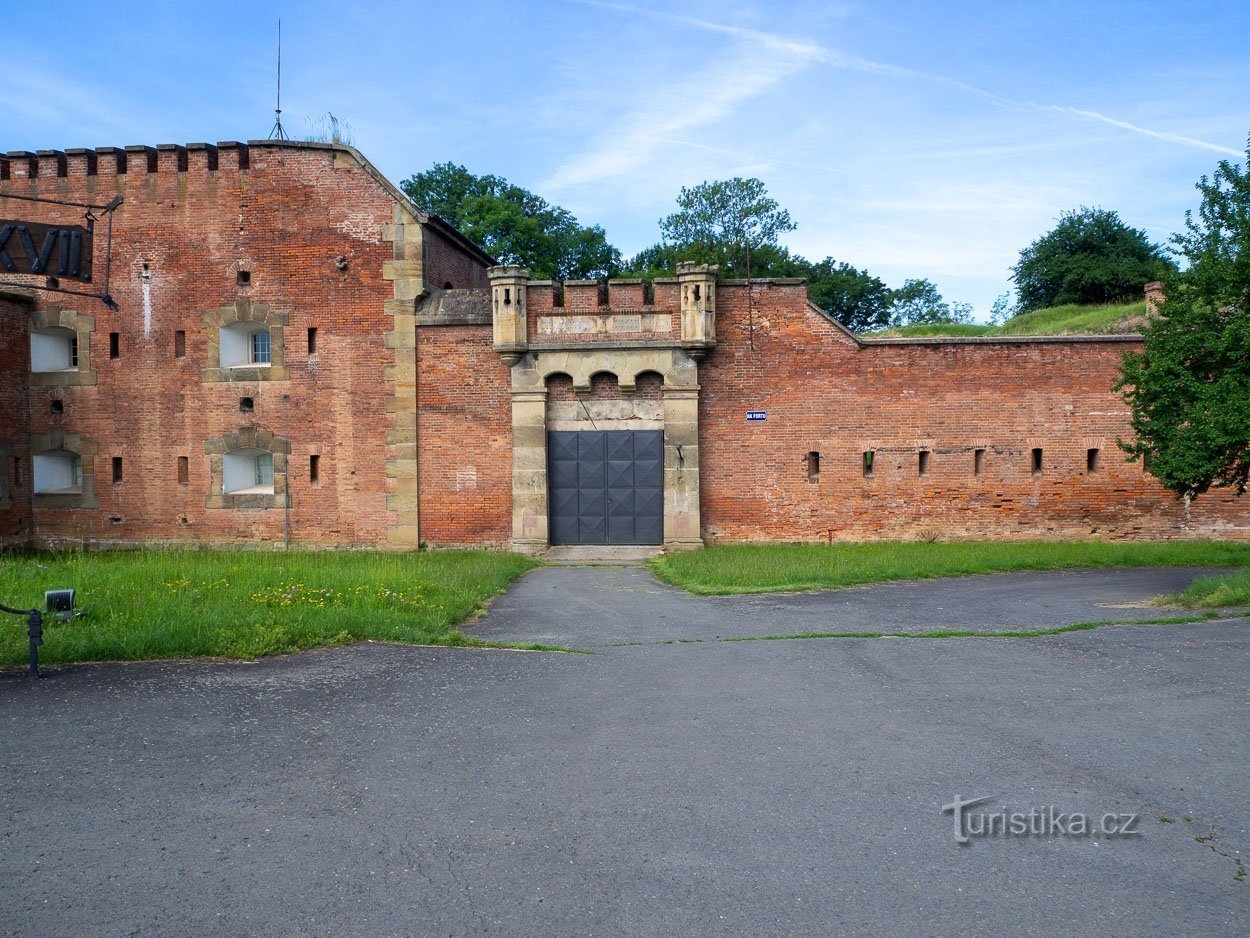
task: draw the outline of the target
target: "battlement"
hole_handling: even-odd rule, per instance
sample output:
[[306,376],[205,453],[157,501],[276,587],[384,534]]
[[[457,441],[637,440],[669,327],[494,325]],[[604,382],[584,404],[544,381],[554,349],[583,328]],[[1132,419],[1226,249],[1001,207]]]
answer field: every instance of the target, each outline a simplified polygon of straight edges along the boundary
[[[574,316],[590,311],[605,313],[678,312],[681,307],[681,286],[678,277],[660,277],[650,280],[632,278],[561,281],[547,280],[530,280],[525,284],[527,305],[531,313],[552,316]],[[748,284],[754,289],[766,289],[807,286],[805,278],[753,278]],[[745,279],[713,280],[718,290],[734,292],[745,289],[748,283]]]
[[197,142],[185,144],[133,145],[122,147],[71,148],[63,150],[13,151],[0,155],[0,181],[83,176],[113,176],[160,173],[215,172],[222,170],[247,170],[250,165],[250,144],[237,141],[222,141],[215,144]]
[[350,147],[334,144],[306,141],[251,140],[247,141],[192,142],[185,144],[138,145],[40,150],[36,151],[16,150],[0,154],[0,181],[81,176],[109,176],[164,173],[187,173],[249,170],[252,152],[256,148],[282,148],[325,151],[329,154],[348,154],[367,166],[367,162]]

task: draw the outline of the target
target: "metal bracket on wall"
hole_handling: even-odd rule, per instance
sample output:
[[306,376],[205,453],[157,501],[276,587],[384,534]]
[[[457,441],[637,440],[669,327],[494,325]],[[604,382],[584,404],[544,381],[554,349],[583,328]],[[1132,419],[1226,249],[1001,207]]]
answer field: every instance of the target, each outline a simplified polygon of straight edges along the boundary
[[[123,203],[123,197],[117,196],[105,205],[0,192],[0,199],[8,199],[83,208],[86,234],[90,236],[98,219],[96,212],[104,213],[106,224],[105,272],[103,292],[95,292],[67,289],[60,286],[58,278],[49,276],[43,286],[37,286],[21,281],[0,280],[0,286],[9,285],[19,286],[29,289],[95,298],[114,311],[120,309],[110,293],[111,253],[111,235],[113,214]],[[11,272],[17,271],[16,264],[3,248],[9,237],[22,225],[4,223],[0,231],[0,266]],[[28,276],[42,274],[49,259],[53,240],[49,231],[49,239],[45,241],[41,257],[26,257],[31,266]],[[28,255],[32,253],[33,243],[28,232],[22,241],[30,243],[24,248]],[[65,256],[67,239],[61,238],[61,254]]]

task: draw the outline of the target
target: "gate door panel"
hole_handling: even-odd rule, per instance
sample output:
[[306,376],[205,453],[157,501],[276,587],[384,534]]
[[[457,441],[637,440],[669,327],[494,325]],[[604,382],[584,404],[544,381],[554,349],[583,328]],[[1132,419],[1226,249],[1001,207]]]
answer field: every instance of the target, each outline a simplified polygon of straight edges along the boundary
[[659,430],[639,431],[553,431],[548,434],[550,527],[552,544],[577,545],[658,545],[663,543],[663,432]]

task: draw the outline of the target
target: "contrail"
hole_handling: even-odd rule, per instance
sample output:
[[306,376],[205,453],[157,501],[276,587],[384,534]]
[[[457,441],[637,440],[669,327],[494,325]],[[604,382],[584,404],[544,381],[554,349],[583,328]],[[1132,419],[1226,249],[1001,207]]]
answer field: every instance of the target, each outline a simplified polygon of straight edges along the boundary
[[1071,106],[1018,100],[1002,96],[952,78],[861,58],[815,44],[790,39],[760,30],[717,23],[687,16],[601,0],[570,0],[583,5],[676,22],[703,30],[761,42],[772,48],[785,51],[809,61],[821,62],[836,68],[900,78],[909,78],[949,85],[1003,107],[1072,115],[1158,140],[1190,146],[1225,155],[1241,157],[1241,151],[1192,137],[1143,127],[1094,111]]

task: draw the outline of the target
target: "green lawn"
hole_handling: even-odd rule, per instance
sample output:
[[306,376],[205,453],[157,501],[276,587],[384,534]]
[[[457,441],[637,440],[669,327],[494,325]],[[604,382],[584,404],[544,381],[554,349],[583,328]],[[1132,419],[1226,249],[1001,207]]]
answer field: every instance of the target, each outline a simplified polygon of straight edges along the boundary
[[666,555],[650,562],[659,579],[699,595],[755,593],[831,589],[892,580],[919,579],[1024,570],[1149,566],[1250,566],[1250,543],[1197,541],[1181,542],[972,542],[956,543],[892,542],[815,544],[725,545]]
[[[207,656],[245,659],[364,639],[451,645],[475,644],[454,628],[537,562],[515,554],[480,551],[404,553],[112,551],[0,555],[0,603],[15,607],[41,607],[46,589],[73,588],[84,615],[67,624],[47,617],[40,660],[46,663]],[[28,655],[24,620],[12,615],[0,617],[0,665],[20,665]]]
[[1139,330],[1147,309],[1143,300],[1131,303],[1102,305],[1080,305],[1072,304],[1048,308],[1016,316],[998,327],[972,324],[920,325],[893,328],[881,332],[866,334],[864,338],[994,336],[1030,336],[1092,334],[1112,334]]

